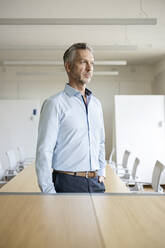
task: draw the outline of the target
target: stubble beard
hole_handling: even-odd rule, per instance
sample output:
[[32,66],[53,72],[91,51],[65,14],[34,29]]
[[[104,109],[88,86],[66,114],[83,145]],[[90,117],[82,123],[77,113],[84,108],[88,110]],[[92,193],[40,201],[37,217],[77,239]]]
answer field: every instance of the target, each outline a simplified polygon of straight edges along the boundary
[[71,76],[74,81],[81,85],[85,85],[89,83],[91,81],[92,77],[93,74],[91,72],[90,77],[86,78],[83,74],[79,74],[71,73]]
[[92,75],[88,78],[82,78],[84,77],[80,75],[80,76],[76,78],[78,80],[76,81],[83,85],[90,83],[91,79],[92,79]]
[[88,84],[91,80],[91,78],[87,79],[81,79],[81,78],[77,81],[79,81],[79,83],[83,84],[81,85]]

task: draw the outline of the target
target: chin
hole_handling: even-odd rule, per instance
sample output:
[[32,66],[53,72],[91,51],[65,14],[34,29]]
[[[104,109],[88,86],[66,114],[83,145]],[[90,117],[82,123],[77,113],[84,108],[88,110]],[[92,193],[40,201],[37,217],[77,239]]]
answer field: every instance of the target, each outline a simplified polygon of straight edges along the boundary
[[91,77],[90,79],[86,81],[86,83],[90,83],[91,81]]
[[80,82],[79,80],[80,84],[84,85],[88,83],[86,80],[80,80]]
[[91,79],[91,78],[83,80],[82,81],[83,84],[87,84],[90,83]]

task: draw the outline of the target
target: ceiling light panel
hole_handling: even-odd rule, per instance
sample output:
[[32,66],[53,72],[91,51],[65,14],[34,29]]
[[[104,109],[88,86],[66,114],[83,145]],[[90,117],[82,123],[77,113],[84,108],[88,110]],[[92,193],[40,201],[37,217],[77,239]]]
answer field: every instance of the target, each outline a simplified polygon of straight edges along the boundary
[[[1,64],[8,66],[6,65],[13,66],[19,66],[24,65],[28,66],[28,65],[32,66],[39,65],[39,66],[41,65],[46,66],[63,65],[63,61],[46,61],[48,60],[42,61],[29,61],[31,60],[24,61],[20,61],[22,60],[18,61],[17,60],[15,61],[6,60]],[[122,60],[110,61],[106,60],[108,61],[95,61],[94,64],[97,65],[103,66],[110,65],[127,65],[127,61]]]
[[0,18],[0,25],[156,25],[157,23],[157,19],[155,18]]

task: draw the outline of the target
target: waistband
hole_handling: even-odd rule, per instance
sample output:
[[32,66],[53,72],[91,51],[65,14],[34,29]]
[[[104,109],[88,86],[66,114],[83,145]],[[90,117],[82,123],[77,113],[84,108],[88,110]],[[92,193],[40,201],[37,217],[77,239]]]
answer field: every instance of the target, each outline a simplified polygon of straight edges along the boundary
[[53,170],[53,173],[58,174],[65,174],[70,175],[83,177],[88,178],[92,178],[97,177],[97,171],[92,171],[78,172],[71,172],[65,171]]

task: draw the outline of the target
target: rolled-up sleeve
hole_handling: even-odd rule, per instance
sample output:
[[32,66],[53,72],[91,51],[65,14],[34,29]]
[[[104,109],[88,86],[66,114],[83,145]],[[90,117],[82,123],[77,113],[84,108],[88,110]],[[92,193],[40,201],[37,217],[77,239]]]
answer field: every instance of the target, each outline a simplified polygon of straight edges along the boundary
[[40,117],[38,132],[38,137],[36,155],[36,169],[38,180],[38,184],[40,188],[43,193],[56,193],[52,179],[52,161],[53,153],[56,143],[58,133],[59,125],[59,121],[58,110],[57,106],[54,102],[54,101],[50,99],[45,101],[42,107]]

